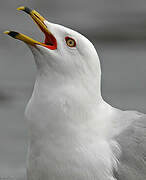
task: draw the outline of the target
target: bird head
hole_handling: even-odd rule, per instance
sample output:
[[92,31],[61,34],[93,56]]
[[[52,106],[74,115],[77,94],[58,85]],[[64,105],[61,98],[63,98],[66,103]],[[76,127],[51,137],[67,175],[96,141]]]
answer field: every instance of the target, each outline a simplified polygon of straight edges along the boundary
[[34,21],[45,35],[45,39],[44,42],[40,42],[33,39],[21,33],[16,32],[12,31],[6,31],[5,33],[16,39],[18,39],[24,42],[28,45],[32,52],[34,56],[37,67],[39,73],[51,78],[55,81],[55,79],[61,79],[64,81],[73,81],[77,83],[83,84],[91,87],[91,85],[100,87],[100,78],[101,72],[99,59],[96,51],[92,43],[85,37],[79,33],[64,26],[52,23],[49,22],[36,11],[30,9],[26,7],[21,7],[17,10],[21,10],[29,14]]

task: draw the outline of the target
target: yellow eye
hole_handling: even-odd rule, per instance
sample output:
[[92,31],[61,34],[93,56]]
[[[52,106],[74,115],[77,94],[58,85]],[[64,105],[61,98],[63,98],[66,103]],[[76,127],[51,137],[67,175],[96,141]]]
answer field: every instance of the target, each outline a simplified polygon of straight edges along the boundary
[[66,43],[69,47],[75,47],[76,45],[76,41],[73,39],[69,37],[65,37]]

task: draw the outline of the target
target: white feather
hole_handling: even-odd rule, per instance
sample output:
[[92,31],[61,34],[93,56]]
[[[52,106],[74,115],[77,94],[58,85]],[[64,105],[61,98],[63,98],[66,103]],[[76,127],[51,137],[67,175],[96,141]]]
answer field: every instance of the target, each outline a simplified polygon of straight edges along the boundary
[[[115,139],[121,134],[143,115],[134,112],[126,111],[122,111],[114,108],[109,105],[102,99],[100,86],[101,72],[99,59],[92,43],[80,34],[68,28],[58,25],[50,23],[46,21],[45,23],[51,31],[57,40],[58,46],[57,50],[50,50],[44,47],[39,46],[35,47],[30,47],[34,55],[38,71],[37,74],[34,90],[31,98],[26,109],[26,115],[28,119],[28,123],[30,138],[28,154],[28,166],[27,168],[28,180],[111,180],[115,180],[113,173],[113,169],[118,170],[118,160],[121,153],[121,143],[119,146],[120,140]],[[72,49],[67,46],[64,39],[66,36],[70,36],[76,40],[77,47]]]

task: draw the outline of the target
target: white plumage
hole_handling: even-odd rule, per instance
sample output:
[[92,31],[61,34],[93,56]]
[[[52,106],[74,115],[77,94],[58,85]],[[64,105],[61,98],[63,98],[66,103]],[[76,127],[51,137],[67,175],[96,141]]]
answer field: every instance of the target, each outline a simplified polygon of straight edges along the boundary
[[[80,34],[68,28],[45,21],[45,24],[53,34],[57,40],[58,46],[55,52],[39,45],[37,47],[29,46],[33,52],[37,67],[37,75],[33,93],[26,110],[26,115],[28,119],[30,138],[28,157],[28,164],[27,169],[28,180],[112,180],[116,179],[123,180],[142,180],[146,179],[146,161],[145,157],[146,153],[146,134],[145,130],[146,122],[145,115],[134,111],[123,111],[116,109],[109,105],[102,99],[100,87],[101,72],[99,59],[96,51],[90,41]],[[73,37],[76,41],[77,45],[73,48],[68,47],[64,39],[66,36]],[[113,171],[117,171],[115,177]],[[120,153],[122,158],[120,163]]]
[[45,42],[41,43],[23,34],[12,31],[6,31],[5,33],[28,44],[34,56],[37,68],[36,80],[32,96],[26,108],[26,115],[28,120],[29,140],[27,166],[27,179],[30,180],[116,180],[142,180],[146,179],[146,115],[135,111],[122,111],[115,108],[106,103],[102,98],[101,93],[101,72],[100,63],[97,52],[91,42],[81,34],[63,26],[47,22],[38,12],[27,7],[19,7],[18,10],[24,11],[29,14],[39,27],[45,33]]

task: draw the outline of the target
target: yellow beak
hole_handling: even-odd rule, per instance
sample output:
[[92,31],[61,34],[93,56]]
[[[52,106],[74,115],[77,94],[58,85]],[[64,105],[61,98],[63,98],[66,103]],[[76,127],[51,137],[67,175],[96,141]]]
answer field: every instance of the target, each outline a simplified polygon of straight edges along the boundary
[[43,43],[37,41],[21,33],[20,33],[13,31],[6,31],[3,33],[7,34],[12,37],[16,39],[18,39],[28,44],[33,45],[38,44],[43,45]]
[[21,10],[25,12],[31,16],[31,17],[41,30],[45,35],[46,39],[45,38],[45,43],[42,43],[35,40],[21,33],[20,33],[13,31],[6,31],[3,33],[7,34],[16,39],[18,39],[28,44],[35,46],[37,44],[44,46],[50,49],[52,49],[52,50],[57,48],[57,42],[55,38],[52,33],[48,30],[47,26],[44,24],[45,18],[42,17],[39,13],[34,10],[29,9],[31,8],[25,7],[20,7],[16,10]]

